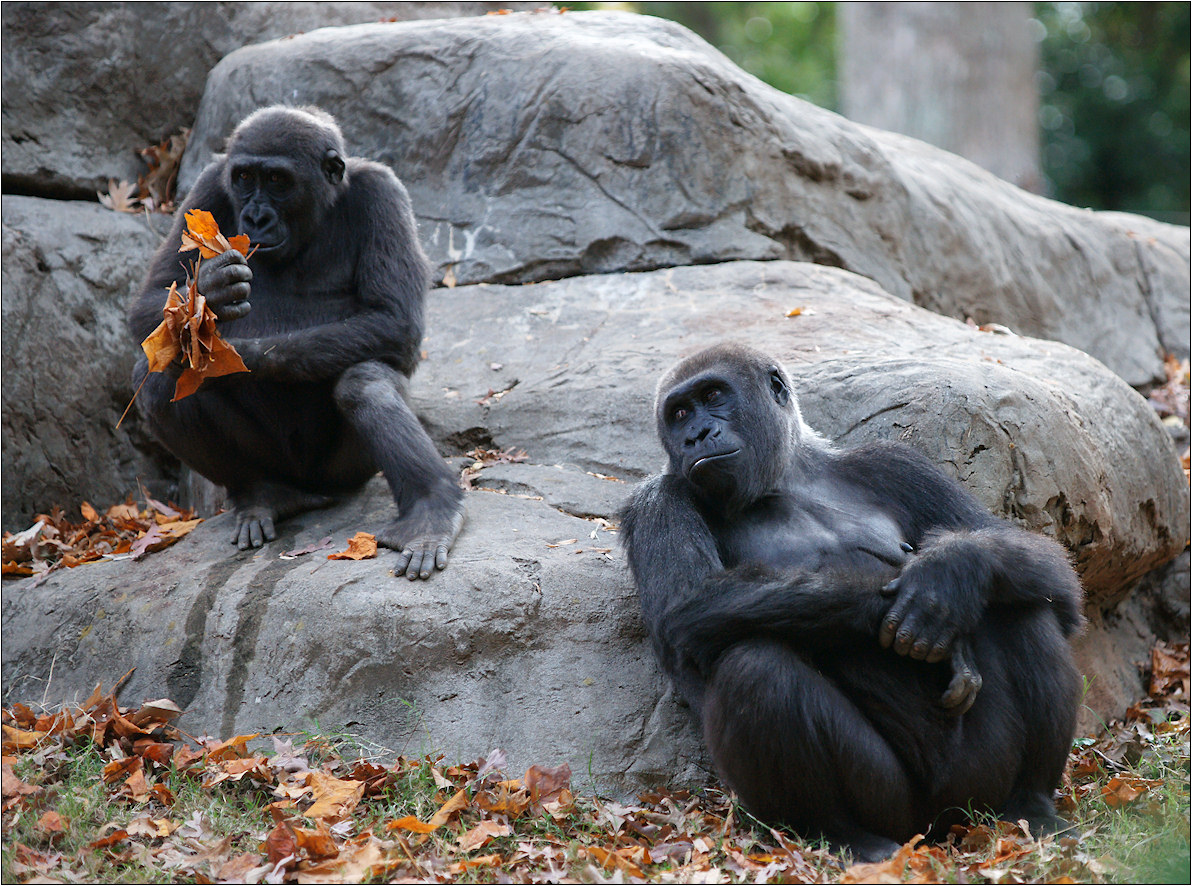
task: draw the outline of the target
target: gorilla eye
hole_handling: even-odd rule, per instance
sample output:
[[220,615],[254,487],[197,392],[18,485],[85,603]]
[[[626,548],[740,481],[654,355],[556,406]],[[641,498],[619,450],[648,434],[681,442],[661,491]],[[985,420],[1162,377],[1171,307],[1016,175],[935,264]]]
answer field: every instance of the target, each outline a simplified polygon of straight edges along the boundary
[[281,174],[277,172],[271,172],[269,176],[269,181],[274,184],[281,183],[283,179]]
[[719,388],[713,387],[704,394],[704,401],[710,403],[716,400],[721,396],[721,392]]
[[680,407],[674,410],[672,414],[672,421],[680,421],[688,415],[688,410],[684,408]]

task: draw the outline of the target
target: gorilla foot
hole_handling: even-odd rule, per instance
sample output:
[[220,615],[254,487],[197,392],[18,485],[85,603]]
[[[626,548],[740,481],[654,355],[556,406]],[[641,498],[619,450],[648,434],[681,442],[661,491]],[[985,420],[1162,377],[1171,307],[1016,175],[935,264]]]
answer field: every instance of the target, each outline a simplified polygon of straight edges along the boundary
[[448,502],[423,499],[415,504],[410,511],[392,522],[377,534],[378,544],[399,551],[395,575],[405,575],[409,580],[426,579],[436,570],[442,570],[447,566],[448,553],[463,525],[463,511],[461,502],[457,499]]
[[304,492],[281,484],[263,482],[230,496],[235,506],[236,524],[231,540],[241,550],[260,547],[266,542],[276,538],[275,522],[305,511],[329,505],[334,497]]
[[829,842],[835,854],[842,855],[847,853],[851,854],[854,863],[874,863],[884,861],[891,857],[900,849],[902,844],[888,838],[873,833],[853,833],[846,839],[831,839]]

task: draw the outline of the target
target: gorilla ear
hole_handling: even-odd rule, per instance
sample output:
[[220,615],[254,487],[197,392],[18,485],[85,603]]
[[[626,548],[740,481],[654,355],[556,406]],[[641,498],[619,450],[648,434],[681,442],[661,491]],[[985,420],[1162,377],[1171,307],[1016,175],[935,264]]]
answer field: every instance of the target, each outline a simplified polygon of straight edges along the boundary
[[323,171],[331,184],[339,184],[343,179],[345,171],[345,164],[343,160],[335,149],[328,149],[324,156],[322,164]]
[[771,393],[774,399],[779,406],[785,407],[790,401],[791,397],[791,393],[781,374],[777,368],[772,368],[769,377]]

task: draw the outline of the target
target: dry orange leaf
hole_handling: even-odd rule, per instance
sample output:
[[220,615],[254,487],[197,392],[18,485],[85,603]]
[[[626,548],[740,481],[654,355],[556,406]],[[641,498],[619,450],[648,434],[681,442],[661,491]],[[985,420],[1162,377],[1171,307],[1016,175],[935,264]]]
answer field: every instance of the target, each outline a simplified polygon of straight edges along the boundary
[[176,383],[173,402],[195,393],[205,378],[249,371],[234,348],[219,335],[216,315],[197,288],[195,281],[203,258],[211,258],[233,248],[249,254],[249,238],[244,234],[225,239],[211,213],[201,210],[191,210],[186,213],[187,229],[182,233],[180,252],[200,249],[200,256],[187,280],[186,298],[179,294],[176,281],[171,283],[163,313],[163,322],[140,344],[148,359],[150,372],[162,372],[181,357],[184,368]]
[[373,558],[377,556],[377,543],[375,538],[371,533],[359,532],[349,541],[347,550],[328,555],[327,560],[357,560]]
[[185,214],[187,229],[182,234],[179,252],[185,252],[199,249],[201,258],[212,258],[230,249],[235,249],[245,255],[249,254],[250,241],[248,235],[236,235],[228,239],[222,234],[212,214],[204,210],[194,209]]
[[414,816],[409,816],[390,822],[386,826],[386,830],[394,830],[399,828],[423,834],[432,832],[448,822],[455,813],[467,807],[468,801],[464,790],[460,790],[439,809],[428,822],[422,822]]
[[1124,775],[1113,778],[1101,788],[1102,798],[1109,807],[1122,807],[1135,801],[1155,787],[1161,786],[1164,781],[1156,779],[1147,779],[1135,776]]
[[365,786],[363,782],[352,780],[342,780],[318,771],[312,771],[309,777],[309,782],[315,802],[304,813],[308,818],[317,819],[323,818],[337,820],[346,817],[362,799]]

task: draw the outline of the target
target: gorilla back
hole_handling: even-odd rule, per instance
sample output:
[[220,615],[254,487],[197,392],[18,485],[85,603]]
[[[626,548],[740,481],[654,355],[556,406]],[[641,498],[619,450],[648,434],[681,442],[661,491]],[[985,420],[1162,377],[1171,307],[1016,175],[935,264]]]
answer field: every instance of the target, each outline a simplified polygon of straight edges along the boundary
[[699,353],[670,370],[658,386],[655,419],[670,465],[638,487],[623,512],[622,536],[656,654],[697,716],[717,770],[755,816],[830,840],[865,861],[883,858],[916,833],[942,833],[966,811],[991,811],[1043,830],[1061,828],[1052,800],[1072,739],[1081,682],[1067,640],[1082,625],[1080,585],[1059,545],[994,518],[965,490],[908,447],[888,443],[838,451],[803,422],[788,374],[777,362],[751,349],[724,345]]
[[138,343],[159,324],[170,282],[185,283],[186,269],[178,254],[186,210],[209,210],[225,234],[246,234],[257,247],[249,259],[233,249],[200,263],[196,285],[216,314],[220,333],[237,349],[250,371],[208,380],[190,397],[172,403],[173,380],[167,372],[149,375],[143,355],[134,369],[133,386],[146,382],[138,398],[141,414],[163,445],[196,471],[227,488],[238,518],[232,541],[244,550],[275,538],[274,521],[329,501],[381,470],[393,492],[398,517],[377,533],[379,542],[399,551],[398,571],[414,579],[442,568],[462,522],[462,492],[405,400],[407,380],[417,366],[429,272],[405,189],[388,168],[368,160],[347,157],[342,134],[332,117],[319,109],[274,107],[258,110],[235,127],[225,153],[204,170],[176,217],[170,234],[156,254],[127,320]]

